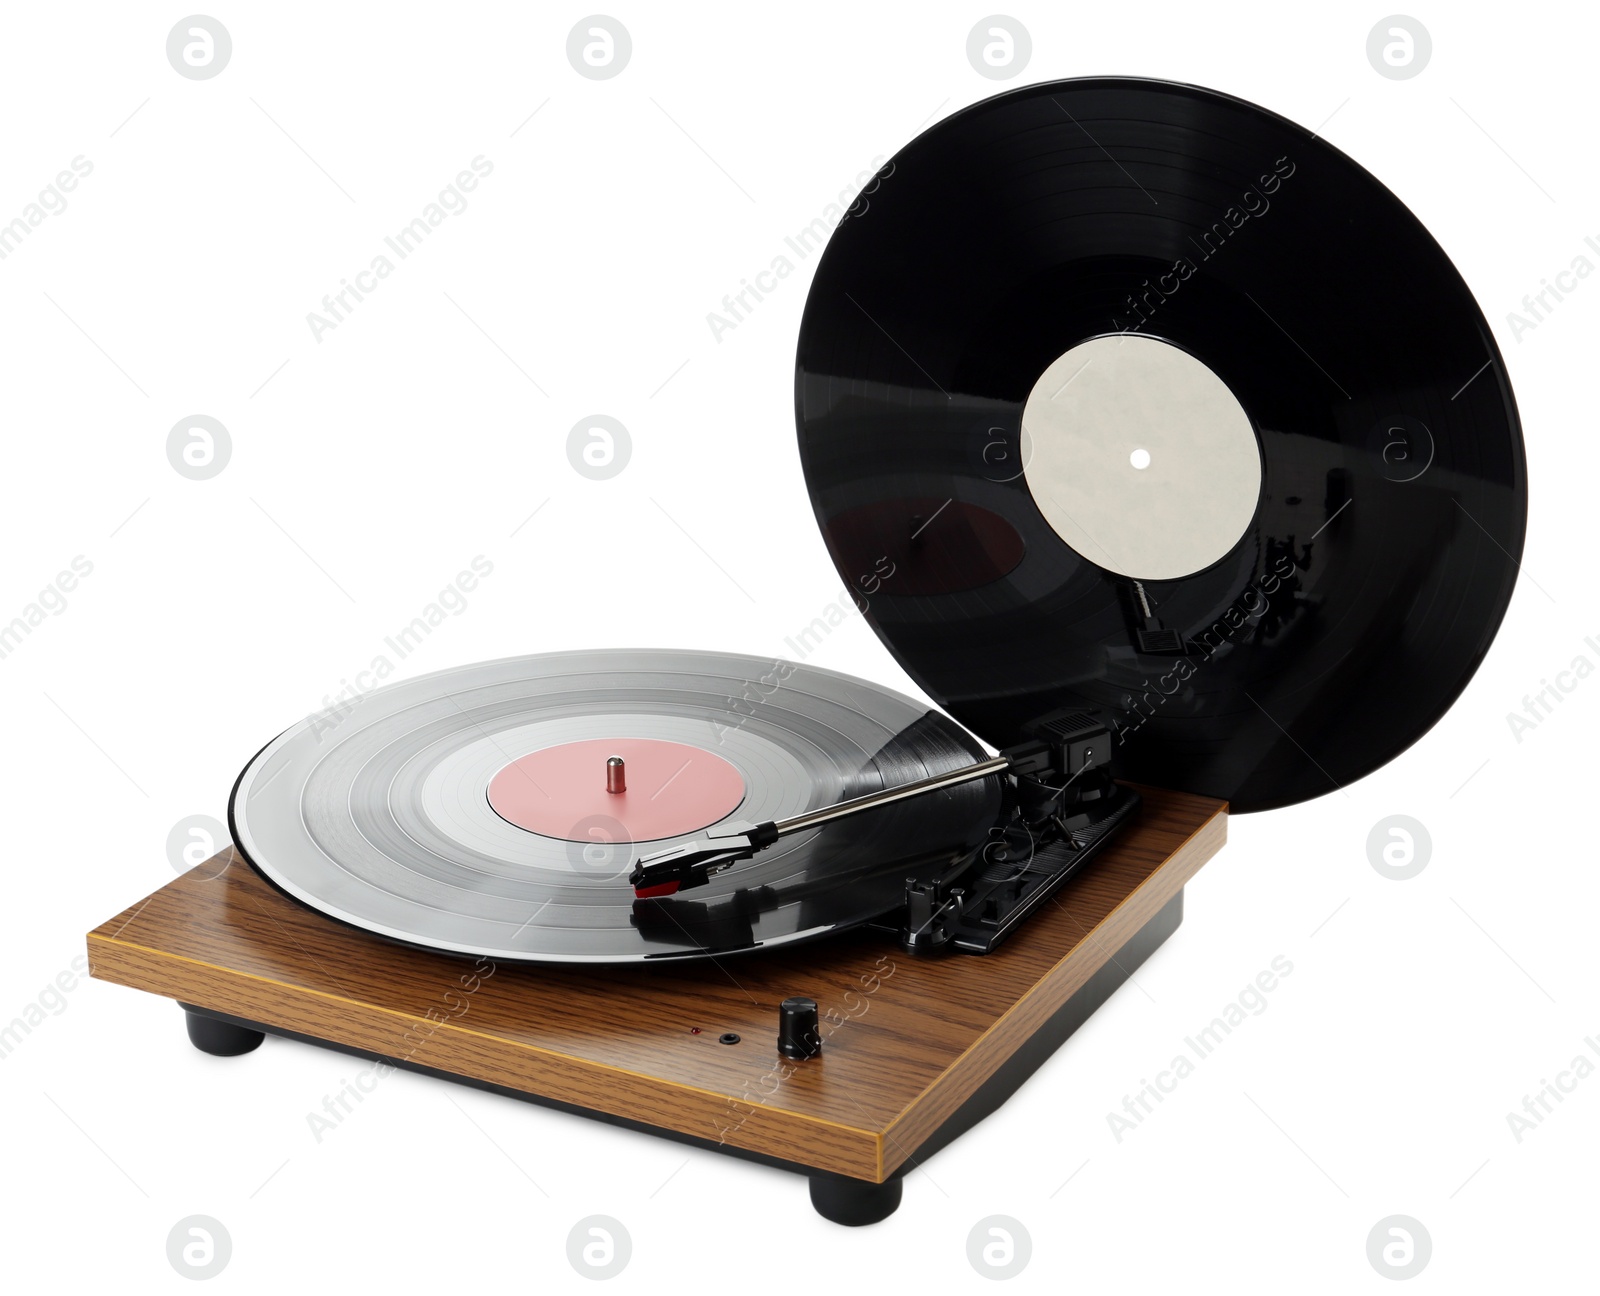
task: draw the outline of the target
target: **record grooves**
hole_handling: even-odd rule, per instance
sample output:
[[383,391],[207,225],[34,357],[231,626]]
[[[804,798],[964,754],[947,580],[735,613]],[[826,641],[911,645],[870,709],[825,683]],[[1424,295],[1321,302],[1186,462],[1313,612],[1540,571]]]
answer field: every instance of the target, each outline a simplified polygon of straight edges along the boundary
[[[936,125],[893,158],[867,212],[843,222],[821,260],[802,324],[795,385],[802,460],[818,519],[842,577],[856,589],[864,574],[856,517],[942,499],[1003,517],[1026,556],[1007,569],[984,534],[957,525],[930,536],[966,570],[994,570],[987,584],[936,590],[914,561],[877,586],[866,615],[900,664],[963,725],[1003,746],[1044,713],[1086,708],[1116,725],[1121,776],[1227,798],[1236,811],[1273,808],[1327,792],[1369,772],[1416,740],[1455,699],[1486,651],[1511,595],[1525,528],[1526,488],[1520,430],[1503,363],[1471,294],[1438,245],[1390,192],[1327,142],[1267,111],[1207,90],[1129,79],[1098,79],[1029,87],[985,101]],[[1025,407],[1036,382],[1056,359],[1092,338],[1173,347],[1201,360],[1237,398],[1260,445],[1260,501],[1234,546],[1180,579],[1128,580],[1090,543],[1075,549],[1049,521],[1030,473]],[[1120,523],[1132,537],[1185,524],[1131,487],[1118,495]],[[1067,489],[1100,440],[1125,431],[1085,423],[1050,488]]]
[[[440,672],[375,691],[331,734],[307,719],[270,743],[242,773],[230,804],[233,833],[242,855],[275,886],[341,920],[395,938],[468,954],[551,961],[630,961],[777,944],[865,921],[899,904],[907,874],[936,874],[980,842],[999,802],[991,780],[874,813],[865,823],[809,833],[684,900],[640,902],[625,879],[642,848],[620,821],[575,804],[559,830],[533,832],[497,814],[487,792],[495,779],[527,754],[578,748],[603,799],[606,751],[653,743],[699,753],[742,778],[743,793],[721,817],[777,817],[969,764],[984,752],[949,721],[888,690],[815,668],[791,666],[771,695],[748,715],[730,712],[728,701],[774,667],[770,659],[667,651],[601,651],[516,658]],[[681,802],[681,776],[659,792]],[[696,821],[665,844],[702,828]]]

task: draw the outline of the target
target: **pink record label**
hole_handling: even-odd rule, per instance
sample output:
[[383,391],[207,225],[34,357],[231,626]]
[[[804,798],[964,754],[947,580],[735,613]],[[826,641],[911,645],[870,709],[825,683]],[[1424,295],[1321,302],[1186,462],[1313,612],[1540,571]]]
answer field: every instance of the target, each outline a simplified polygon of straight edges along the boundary
[[[525,755],[501,769],[489,783],[488,800],[493,810],[507,822],[542,836],[573,841],[610,840],[651,841],[696,832],[727,817],[743,802],[746,790],[742,776],[733,765],[713,753],[687,744],[653,739],[619,738],[564,743]],[[607,790],[619,771],[607,765],[611,757],[621,757],[621,792]]]

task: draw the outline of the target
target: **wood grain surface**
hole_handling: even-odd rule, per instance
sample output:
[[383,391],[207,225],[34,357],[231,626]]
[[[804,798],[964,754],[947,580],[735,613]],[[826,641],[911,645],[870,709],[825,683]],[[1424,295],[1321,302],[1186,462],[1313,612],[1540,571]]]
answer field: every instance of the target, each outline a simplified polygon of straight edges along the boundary
[[[872,1182],[885,1180],[1217,851],[1225,840],[1226,805],[1188,794],[1141,788],[1146,801],[1138,821],[992,955],[912,959],[884,935],[859,930],[808,943],[693,962],[617,966],[500,964],[409,948],[335,922],[283,896],[229,851],[183,875],[88,934],[93,976],[268,1025]],[[821,1057],[796,1064],[775,1049],[778,1002],[801,993],[819,1001],[825,1041]],[[170,1038],[150,1047],[188,1047],[176,1020]]]

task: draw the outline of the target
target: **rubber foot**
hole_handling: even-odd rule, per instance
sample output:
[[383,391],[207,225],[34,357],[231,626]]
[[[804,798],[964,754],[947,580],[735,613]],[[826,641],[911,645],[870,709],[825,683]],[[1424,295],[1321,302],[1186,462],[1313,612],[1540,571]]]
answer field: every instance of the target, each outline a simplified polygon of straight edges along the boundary
[[221,1021],[202,1013],[185,1009],[187,1034],[192,1044],[201,1051],[214,1056],[229,1057],[245,1054],[259,1047],[265,1037],[263,1032],[252,1030]]
[[819,1174],[808,1177],[812,1205],[821,1216],[835,1223],[848,1226],[862,1226],[880,1222],[895,1212],[902,1200],[903,1180],[897,1177],[882,1183],[875,1183],[832,1174]]

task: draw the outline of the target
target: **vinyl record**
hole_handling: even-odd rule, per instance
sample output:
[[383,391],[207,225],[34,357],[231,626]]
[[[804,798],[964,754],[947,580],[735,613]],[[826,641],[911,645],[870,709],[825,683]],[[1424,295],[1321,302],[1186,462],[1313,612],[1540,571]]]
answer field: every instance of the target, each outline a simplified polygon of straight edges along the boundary
[[[638,855],[698,835],[715,822],[772,820],[971,763],[986,753],[952,722],[893,692],[837,673],[754,657],[667,651],[605,651],[520,657],[458,668],[387,686],[298,723],[263,749],[240,775],[229,809],[234,841],[255,869],[289,895],[337,919],[403,942],[512,960],[616,962],[728,952],[797,940],[874,918],[901,903],[906,877],[936,873],[979,844],[998,811],[1000,790],[994,778],[870,812],[848,823],[794,835],[682,897],[637,900],[626,878]],[[620,791],[610,789],[612,755],[624,760]]]
[[833,234],[816,270],[799,337],[796,398],[802,461],[815,510],[836,566],[895,658],[954,718],[997,747],[1019,740],[1030,723],[1062,711],[1089,710],[1115,729],[1120,777],[1227,798],[1236,812],[1284,806],[1347,784],[1396,755],[1436,722],[1480,663],[1509,603],[1525,532],[1526,488],[1522,440],[1505,367],[1471,294],[1437,243],[1392,193],[1329,143],[1260,107],[1195,87],[1129,79],[1093,79],[1032,86],[982,102],[933,127],[893,158]]

